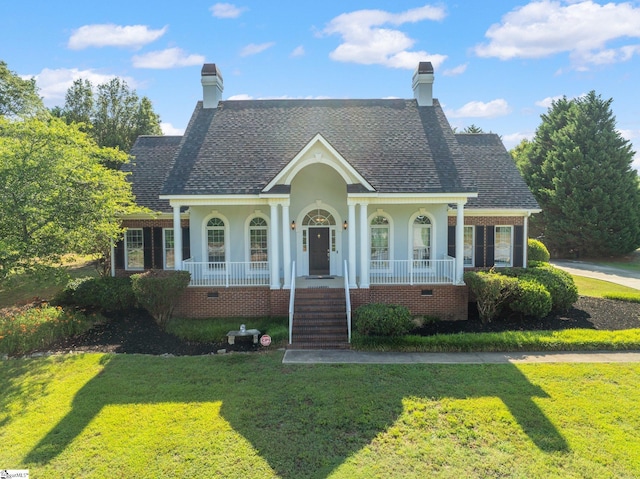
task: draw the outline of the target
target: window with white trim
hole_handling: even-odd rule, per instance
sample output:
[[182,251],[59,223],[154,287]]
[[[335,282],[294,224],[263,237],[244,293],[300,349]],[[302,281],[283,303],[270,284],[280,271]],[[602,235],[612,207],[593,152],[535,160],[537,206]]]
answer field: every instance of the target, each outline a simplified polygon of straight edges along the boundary
[[432,226],[431,221],[426,215],[418,215],[413,222],[413,258],[414,262],[425,261],[431,259],[431,252],[432,238],[431,240]]
[[370,223],[370,258],[373,263],[371,267],[375,269],[388,267],[388,261],[390,258],[390,239],[391,230],[389,221],[387,217],[380,215],[378,215],[373,217]]
[[164,269],[170,270],[175,268],[175,249],[174,232],[173,228],[163,228],[163,261]]
[[224,263],[226,259],[225,230],[225,223],[221,218],[213,217],[208,222],[206,227],[207,233],[207,242],[208,262],[213,263]]
[[125,249],[125,264],[127,270],[144,270],[144,237],[142,228],[131,228],[126,230],[124,239]]
[[513,254],[513,226],[495,226],[495,242],[494,265],[498,267],[508,267],[512,266]]
[[268,226],[266,220],[261,217],[255,217],[249,221],[249,260],[252,264],[252,269],[268,269]]
[[475,252],[474,243],[474,226],[464,226],[464,246],[463,250],[464,266],[467,267],[473,267],[475,263],[474,260],[474,250]]

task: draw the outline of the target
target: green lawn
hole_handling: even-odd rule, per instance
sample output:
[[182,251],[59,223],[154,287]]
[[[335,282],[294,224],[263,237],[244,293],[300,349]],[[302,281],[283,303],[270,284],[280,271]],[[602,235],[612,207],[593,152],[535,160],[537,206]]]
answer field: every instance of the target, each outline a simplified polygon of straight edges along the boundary
[[601,298],[608,294],[631,294],[640,295],[640,291],[636,289],[616,284],[611,282],[580,276],[573,276],[574,281],[578,289],[579,294],[584,296],[599,297]]
[[3,468],[29,469],[32,477],[116,477],[281,478],[498,477],[546,478],[553,477],[631,478],[640,476],[640,364],[414,365],[282,365],[282,352],[170,358],[144,356],[85,354],[0,362],[0,462]]

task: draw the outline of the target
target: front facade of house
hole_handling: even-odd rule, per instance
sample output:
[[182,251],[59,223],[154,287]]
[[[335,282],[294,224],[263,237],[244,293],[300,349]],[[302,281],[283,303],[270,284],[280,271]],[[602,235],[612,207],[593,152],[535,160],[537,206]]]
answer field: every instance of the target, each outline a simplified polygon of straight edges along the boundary
[[432,314],[448,320],[467,317],[467,289],[462,279],[465,268],[492,266],[518,266],[526,264],[527,218],[539,208],[497,135],[455,135],[437,100],[432,98],[433,70],[429,62],[420,64],[413,77],[414,100],[269,100],[221,101],[223,81],[217,66],[208,63],[202,69],[203,101],[198,103],[184,137],[140,137],[131,152],[135,159],[129,167],[137,201],[158,213],[153,217],[140,216],[124,218],[125,240],[114,248],[113,275],[123,275],[153,267],[189,270],[193,279],[175,314],[193,317],[287,315],[292,289],[308,278],[330,277],[343,279],[353,307],[370,302],[404,303],[416,315]]

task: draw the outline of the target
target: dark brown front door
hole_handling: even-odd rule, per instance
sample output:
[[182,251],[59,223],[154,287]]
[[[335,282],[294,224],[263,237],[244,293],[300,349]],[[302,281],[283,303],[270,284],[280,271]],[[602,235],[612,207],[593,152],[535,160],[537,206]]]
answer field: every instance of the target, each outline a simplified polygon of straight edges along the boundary
[[309,228],[309,235],[310,239],[309,244],[309,275],[329,275],[330,271],[329,260],[329,228]]

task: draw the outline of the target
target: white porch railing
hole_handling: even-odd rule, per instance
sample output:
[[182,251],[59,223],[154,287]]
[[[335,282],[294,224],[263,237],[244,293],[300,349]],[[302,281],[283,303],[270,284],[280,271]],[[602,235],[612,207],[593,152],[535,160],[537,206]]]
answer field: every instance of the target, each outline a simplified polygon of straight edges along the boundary
[[190,286],[217,287],[258,286],[269,286],[270,282],[269,262],[195,262],[190,259],[183,261],[183,269],[190,272],[191,276]]
[[370,261],[369,269],[370,279],[370,284],[400,285],[405,284],[413,285],[420,284],[453,284],[455,279],[455,259],[450,257],[446,259],[436,260],[378,260]]

